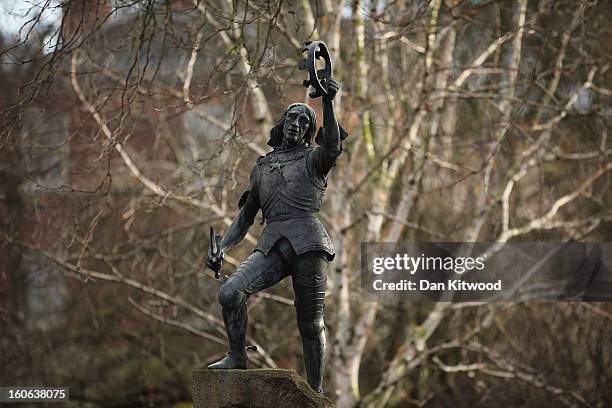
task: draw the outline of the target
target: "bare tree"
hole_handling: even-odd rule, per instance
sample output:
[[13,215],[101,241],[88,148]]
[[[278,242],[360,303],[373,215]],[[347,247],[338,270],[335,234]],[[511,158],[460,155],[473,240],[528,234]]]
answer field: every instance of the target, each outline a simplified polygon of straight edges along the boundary
[[[228,225],[237,207],[238,193],[249,179],[246,164],[267,151],[265,144],[272,122],[287,103],[308,100],[297,65],[300,45],[307,39],[322,38],[332,51],[343,88],[339,112],[350,134],[344,155],[330,181],[331,198],[320,214],[333,236],[337,252],[328,290],[331,388],[339,407],[370,406],[441,405],[455,398],[466,398],[478,405],[492,405],[501,398],[523,405],[603,406],[609,404],[610,368],[610,309],[605,305],[467,305],[445,303],[392,306],[358,301],[361,241],[439,241],[610,240],[612,163],[607,138],[612,118],[610,68],[610,4],[599,1],[338,1],[86,1],[43,2],[32,9],[19,39],[2,38],[2,83],[9,95],[2,104],[1,186],[3,298],[0,317],[10,328],[0,342],[44,332],[59,357],[70,353],[55,335],[65,328],[104,327],[102,315],[127,322],[116,330],[126,336],[153,328],[163,333],[149,350],[171,372],[184,373],[222,349],[223,331],[216,303],[216,283],[201,264],[207,243],[206,224]],[[287,335],[285,322],[293,319],[288,285],[255,296],[249,342],[259,345],[256,365],[282,367],[298,365],[297,333]],[[30,284],[39,268],[51,278],[43,286],[57,288],[40,298],[62,298],[56,322],[43,328],[34,316]],[[138,397],[153,403],[188,398],[188,386],[179,395],[162,391],[154,378],[153,392]],[[227,274],[252,247],[260,230],[256,229],[228,260]],[[163,358],[168,342],[194,351]],[[95,404],[95,390],[82,383],[80,397]],[[61,19],[45,23],[44,10],[59,10]],[[16,352],[2,357],[15,366],[26,357]],[[58,364],[46,374],[52,379],[61,372]],[[532,400],[521,399],[527,389],[535,393]],[[581,331],[593,341],[585,346]]]

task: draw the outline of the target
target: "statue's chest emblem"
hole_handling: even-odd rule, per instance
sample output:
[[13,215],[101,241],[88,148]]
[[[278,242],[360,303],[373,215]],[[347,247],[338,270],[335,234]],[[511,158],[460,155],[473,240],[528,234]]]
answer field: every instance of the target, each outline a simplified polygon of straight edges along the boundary
[[285,155],[279,155],[275,157],[267,157],[259,162],[264,170],[264,174],[275,179],[282,177],[287,173],[294,173],[300,166],[299,162],[303,160],[305,154],[299,154],[292,157],[288,157]]
[[282,169],[284,164],[278,161],[272,161],[274,162],[269,163],[268,167],[271,172],[274,173]]

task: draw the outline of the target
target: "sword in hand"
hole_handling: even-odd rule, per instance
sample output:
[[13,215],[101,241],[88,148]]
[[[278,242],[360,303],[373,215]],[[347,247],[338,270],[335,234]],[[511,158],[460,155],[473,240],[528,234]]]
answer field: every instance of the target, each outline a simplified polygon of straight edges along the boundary
[[220,271],[223,264],[223,254],[220,243],[221,241],[221,237],[219,234],[215,234],[212,226],[210,226],[210,245],[208,253],[205,262],[208,268],[215,272],[215,279],[218,279],[220,276]]

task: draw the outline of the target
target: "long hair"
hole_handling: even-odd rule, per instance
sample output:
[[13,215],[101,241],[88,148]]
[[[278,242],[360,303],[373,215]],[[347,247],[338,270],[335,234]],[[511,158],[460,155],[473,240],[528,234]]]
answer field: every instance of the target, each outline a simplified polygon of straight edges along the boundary
[[317,127],[316,113],[309,105],[302,103],[292,103],[284,111],[281,117],[274,127],[270,130],[270,137],[267,144],[272,147],[277,147],[281,145],[283,138],[283,133],[286,116],[291,109],[297,106],[305,107],[309,117],[310,121],[309,127],[304,137],[304,141],[306,145],[310,145]]

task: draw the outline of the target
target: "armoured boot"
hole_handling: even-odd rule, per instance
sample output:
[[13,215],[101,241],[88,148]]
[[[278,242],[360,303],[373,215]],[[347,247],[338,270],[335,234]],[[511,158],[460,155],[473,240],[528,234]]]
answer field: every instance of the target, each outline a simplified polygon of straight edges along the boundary
[[300,256],[296,263],[296,267],[293,276],[293,286],[296,297],[295,302],[297,322],[302,339],[304,360],[307,380],[312,389],[318,393],[323,394],[322,384],[323,380],[326,342],[324,318],[327,261],[323,252],[310,252]]
[[322,389],[325,358],[325,335],[323,331],[319,338],[303,338],[303,350],[305,367],[307,376],[307,380],[312,389],[319,394],[323,394],[323,387]]
[[233,310],[227,310],[227,308],[223,308],[222,312],[230,349],[228,355],[219,361],[209,365],[208,369],[247,369],[247,356],[245,346],[247,319],[246,302],[241,302],[241,304]]

